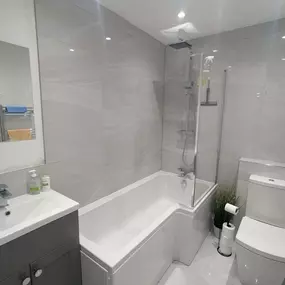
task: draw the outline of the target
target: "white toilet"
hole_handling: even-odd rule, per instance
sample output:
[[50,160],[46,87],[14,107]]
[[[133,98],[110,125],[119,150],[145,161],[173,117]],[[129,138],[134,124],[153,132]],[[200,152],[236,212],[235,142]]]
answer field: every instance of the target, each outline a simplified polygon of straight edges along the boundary
[[246,215],[243,219],[239,228],[236,238],[236,253],[238,269],[238,277],[243,285],[285,285],[285,181],[255,175],[251,175],[248,188],[248,195],[246,207]]

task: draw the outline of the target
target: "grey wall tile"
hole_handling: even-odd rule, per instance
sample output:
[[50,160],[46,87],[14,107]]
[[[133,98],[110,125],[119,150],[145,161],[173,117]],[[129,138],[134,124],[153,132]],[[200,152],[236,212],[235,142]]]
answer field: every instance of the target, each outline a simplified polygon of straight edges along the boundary
[[230,66],[232,67],[228,73],[222,142],[219,172],[219,183],[234,184],[237,175],[238,161],[241,157],[270,160],[281,162],[285,161],[284,143],[285,135],[284,123],[285,117],[283,109],[285,109],[283,76],[285,69],[284,61],[280,60],[284,57],[284,41],[282,37],[285,33],[285,19],[258,25],[210,36],[191,41],[193,48],[210,55],[213,49],[218,49],[218,53],[214,54],[215,60],[211,74],[212,88],[212,94],[220,101],[223,94],[222,89],[213,82],[223,79],[223,70]]
[[47,164],[34,167],[26,168],[19,170],[14,171],[5,173],[0,175],[0,183],[8,185],[8,186],[13,197],[26,194],[27,192],[27,185],[28,171],[32,169],[36,169],[38,173],[38,174],[42,175],[47,174],[48,167],[54,166],[57,163],[49,163],[51,164]]
[[[164,104],[163,117],[163,133],[162,156],[162,169],[168,171],[176,173],[178,168],[183,166],[182,159],[181,159],[185,141],[185,131],[187,127],[186,122],[188,113],[189,99],[190,95],[187,95],[185,87],[189,85],[190,50],[186,48],[179,50],[175,50],[170,47],[166,47],[165,68]],[[191,116],[189,119],[190,123],[189,128],[193,134],[187,140],[187,147],[189,165],[193,162],[194,154],[196,121],[195,116],[196,106],[194,99],[190,103],[192,109]]]
[[[165,78],[165,91],[163,121],[163,146],[162,169],[167,171],[176,172],[178,167],[185,167],[182,161],[182,155],[186,136],[184,131],[187,127],[186,123],[187,119],[188,111],[190,111],[189,122],[189,129],[191,133],[188,136],[186,145],[187,153],[187,160],[190,165],[194,158],[196,129],[196,116],[197,110],[200,74],[200,63],[201,55],[192,56],[193,60],[192,68],[189,72],[190,64],[190,52],[187,48],[179,50],[175,50],[168,47],[166,51]],[[196,176],[200,179],[214,182],[216,175],[217,154],[220,130],[220,117],[221,111],[220,107],[200,107],[198,138],[198,147]],[[212,83],[215,87],[216,93],[219,93],[223,85],[223,80],[215,77],[213,73]],[[206,85],[201,86],[202,100],[205,100],[206,92]],[[189,92],[184,87],[189,86],[190,81],[194,81],[193,90]],[[211,100],[216,100],[220,97],[211,93]],[[204,77],[205,79],[211,74],[205,73]]]
[[[45,143],[47,164],[37,169],[42,173],[50,174],[53,188],[84,205],[109,194],[137,180],[160,170],[161,162],[164,61],[164,46],[160,43],[122,18],[91,0],[78,1],[74,0],[47,1],[36,0],[36,8],[42,88]],[[26,169],[0,176],[1,182],[8,184],[15,196],[26,193]],[[112,37],[111,41],[104,40],[107,36]]]

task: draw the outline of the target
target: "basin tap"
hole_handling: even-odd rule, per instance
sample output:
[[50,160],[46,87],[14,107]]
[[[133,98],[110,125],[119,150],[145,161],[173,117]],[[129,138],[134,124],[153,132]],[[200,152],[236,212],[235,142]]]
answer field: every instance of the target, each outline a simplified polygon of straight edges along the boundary
[[8,199],[13,195],[9,192],[8,187],[8,186],[4,184],[0,184],[0,208],[8,206]]

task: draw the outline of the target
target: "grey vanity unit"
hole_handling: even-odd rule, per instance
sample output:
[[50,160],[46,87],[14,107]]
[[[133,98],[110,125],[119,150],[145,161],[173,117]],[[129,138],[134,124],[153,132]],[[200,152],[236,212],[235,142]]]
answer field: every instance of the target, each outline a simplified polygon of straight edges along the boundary
[[75,211],[24,235],[5,244],[0,247],[0,285],[81,285],[81,270],[79,240],[78,213],[79,212]]

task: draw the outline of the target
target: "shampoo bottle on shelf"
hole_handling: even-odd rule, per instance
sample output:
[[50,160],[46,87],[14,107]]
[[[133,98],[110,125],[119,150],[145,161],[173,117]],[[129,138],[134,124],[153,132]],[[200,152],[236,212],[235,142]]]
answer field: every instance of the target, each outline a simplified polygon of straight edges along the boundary
[[38,194],[40,194],[41,188],[41,181],[39,176],[37,175],[36,170],[31,170],[29,171],[28,184],[28,193],[33,195]]

